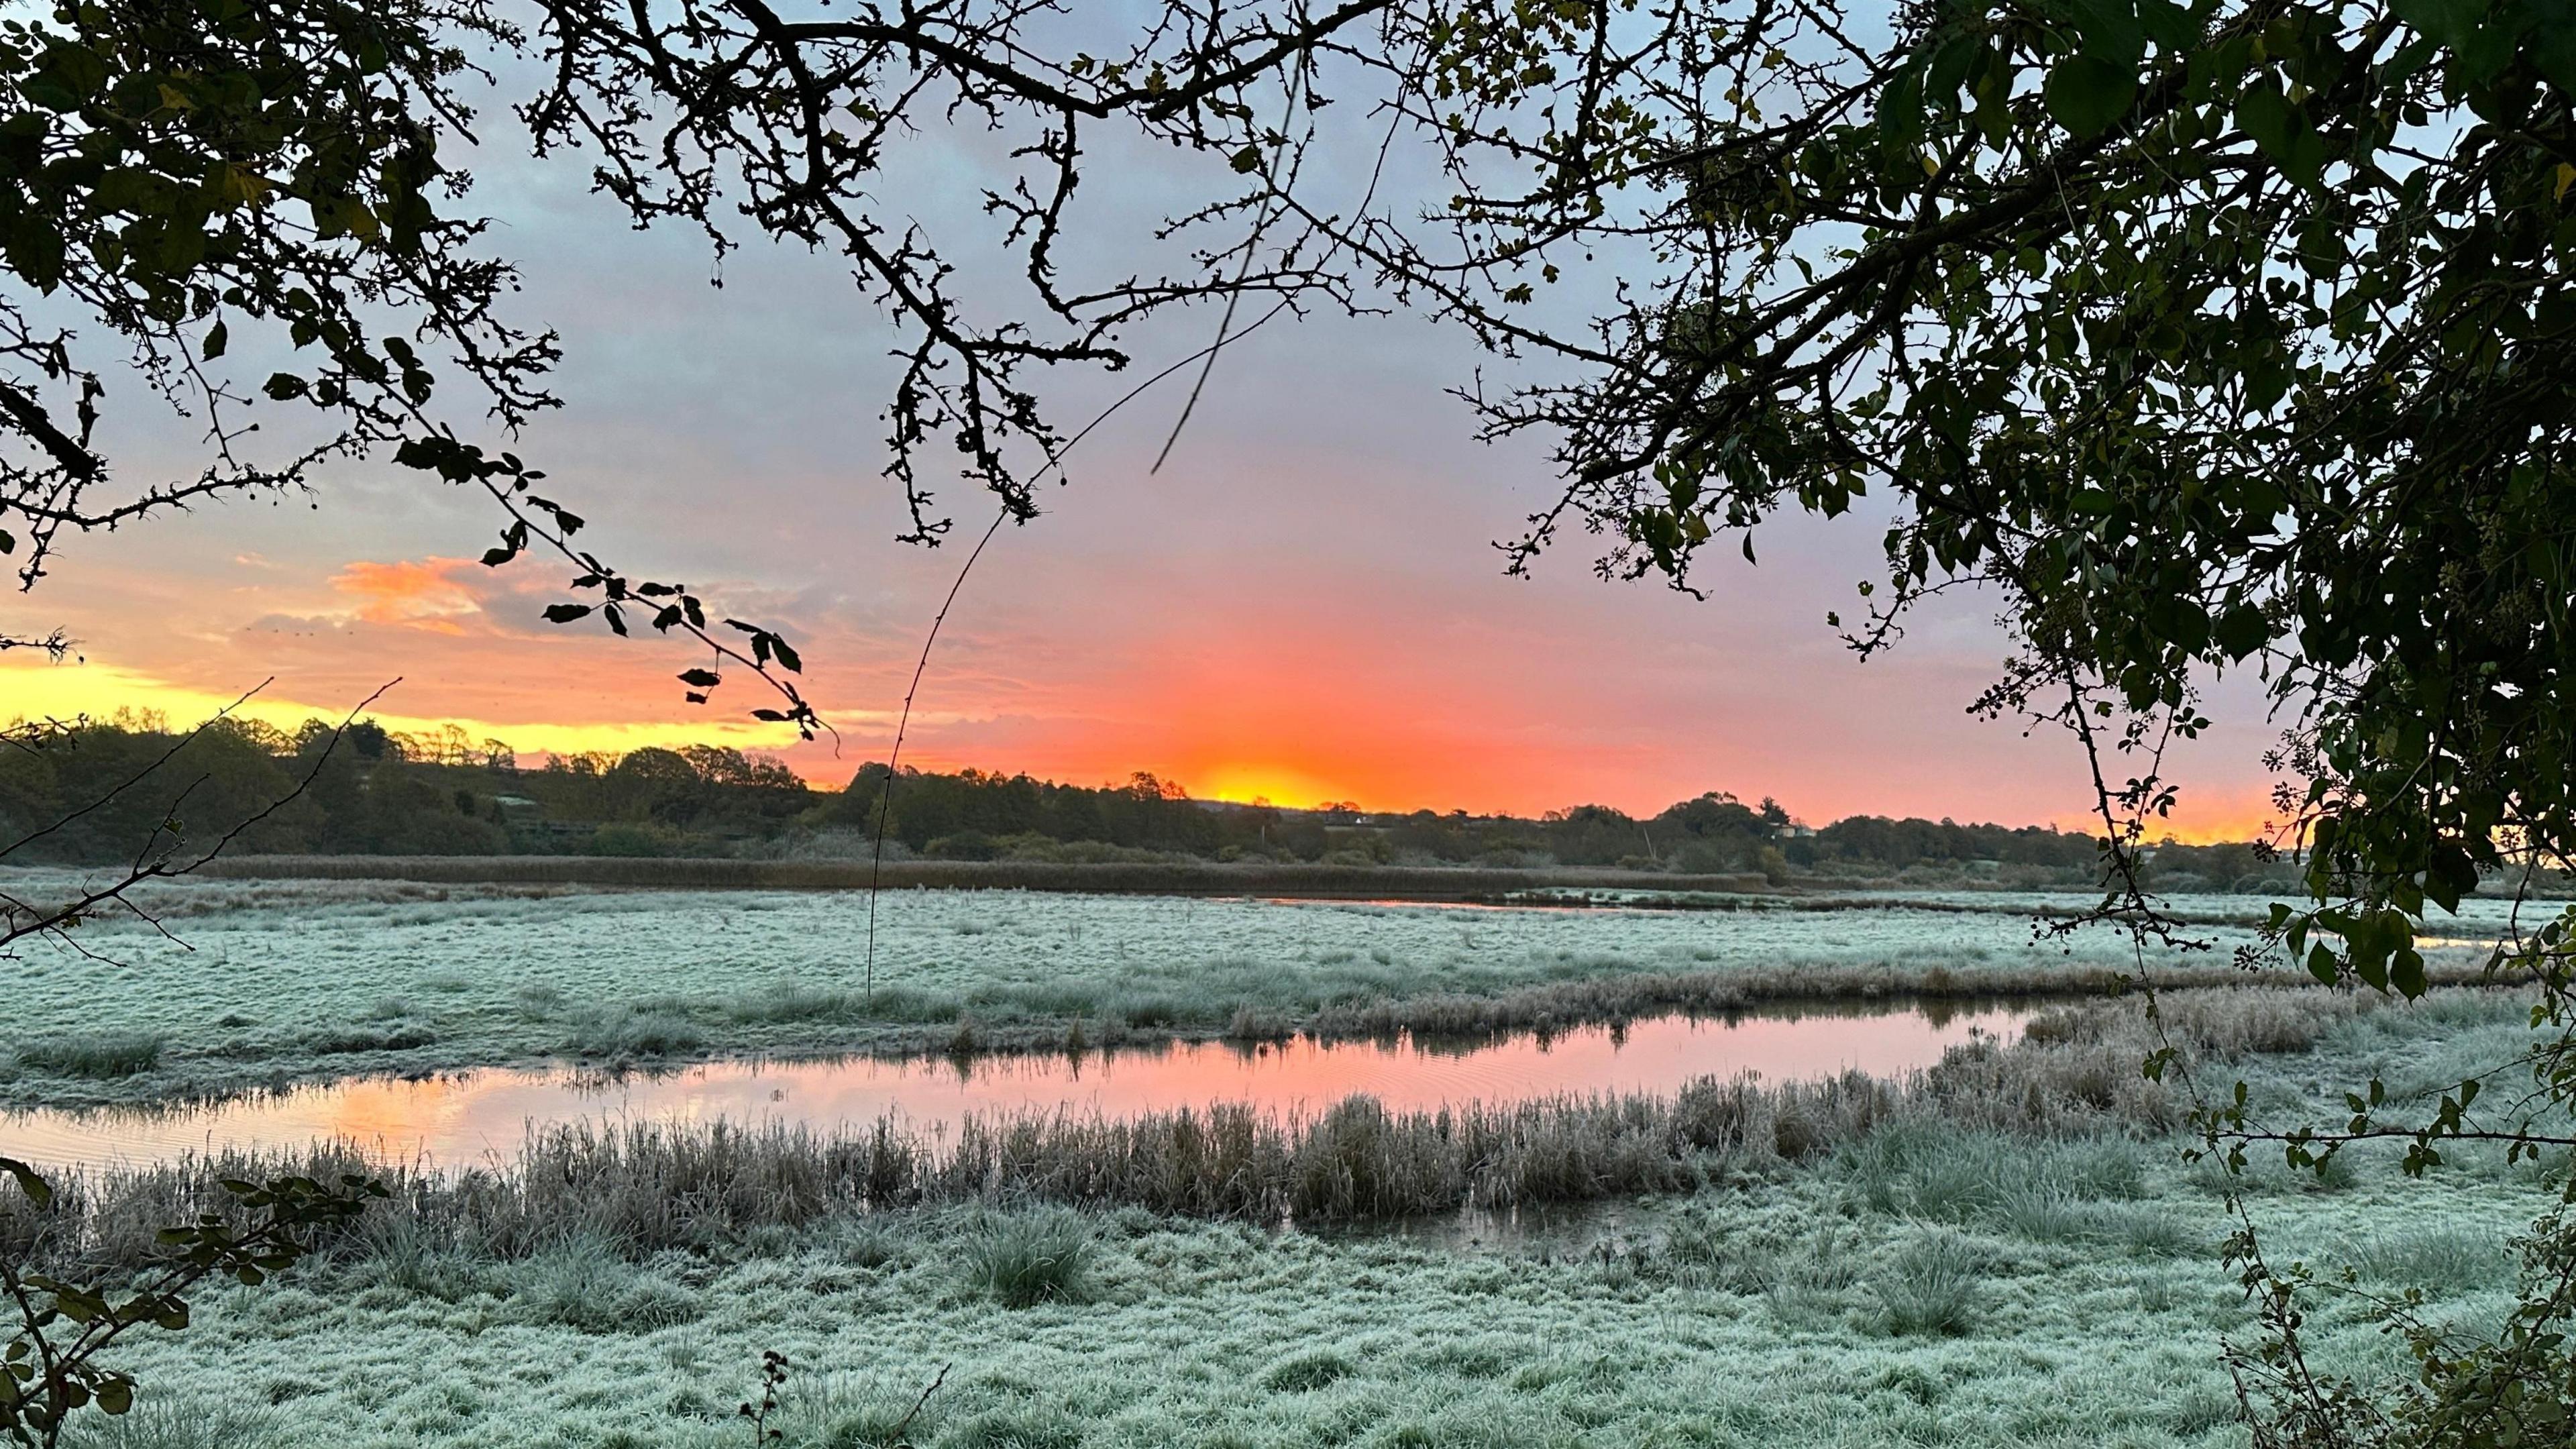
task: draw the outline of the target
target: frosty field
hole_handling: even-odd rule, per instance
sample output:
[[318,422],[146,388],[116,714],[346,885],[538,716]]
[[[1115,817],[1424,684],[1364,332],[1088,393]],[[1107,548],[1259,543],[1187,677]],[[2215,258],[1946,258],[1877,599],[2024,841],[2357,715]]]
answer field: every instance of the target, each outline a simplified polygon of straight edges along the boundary
[[[134,1415],[84,1425],[75,1449],[712,1449],[743,1444],[762,1352],[787,1355],[780,1449],[881,1446],[935,1381],[906,1438],[924,1449],[1124,1449],[1128,1446],[2218,1446],[2244,1443],[2221,1342],[2254,1326],[2217,1249],[2225,1175],[2183,1160],[2184,1089],[2140,1075],[2151,1034],[2133,1001],[2048,1002],[2126,965],[2114,942],[2037,938],[2029,914],[2075,900],[1966,894],[1770,903],[1727,910],[1522,910],[916,891],[883,900],[874,1002],[861,975],[864,898],[843,895],[474,889],[377,883],[192,882],[150,899],[175,940],[131,923],[84,931],[89,952],[27,960],[7,1023],[9,1104],[148,1101],[282,1081],[559,1059],[636,1062],[734,1054],[1530,1025],[1732,1004],[1897,994],[2032,996],[2025,1034],[1970,1037],[1904,1080],[1694,1082],[1667,1096],[1559,1097],[1515,1107],[1055,1116],[832,1136],[677,1119],[602,1137],[568,1127],[462,1173],[384,1162],[395,1197],[276,1284],[206,1292],[188,1329],[133,1339],[116,1360],[145,1386]],[[2525,1004],[2510,993],[2444,991],[2419,1006],[2383,1007],[2233,965],[2261,903],[2216,896],[2183,903],[2215,950],[2153,963],[2165,981],[2235,984],[2168,995],[2164,1029],[2213,1085],[2243,1079],[2263,1121],[2311,1121],[2372,1075],[2404,1102],[2529,1045]],[[2474,1332],[2512,1302],[2511,1237],[2552,1201],[2566,1166],[2467,1150],[2423,1183],[2402,1179],[2387,1152],[2355,1152],[2322,1176],[2260,1166],[2243,1185],[2270,1247]],[[188,1162],[77,1177],[60,1249],[113,1273],[150,1260],[155,1227],[195,1213],[221,1177],[357,1166],[342,1146],[254,1161]],[[2328,1370],[2376,1377],[2404,1366],[2357,1293],[2312,1303],[2310,1348]],[[2501,918],[2483,902],[2462,940]]]
[[[1802,1161],[1725,1154],[1695,1190],[1626,1199],[1559,1222],[1427,1219],[1400,1231],[1318,1233],[1023,1200],[827,1212],[800,1226],[716,1225],[663,1241],[569,1229],[510,1246],[398,1217],[281,1287],[216,1294],[187,1333],[144,1339],[126,1362],[150,1388],[134,1420],[85,1442],[120,1449],[279,1449],[318,1441],[357,1446],[717,1446],[748,1441],[732,1406],[752,1394],[759,1353],[776,1349],[794,1365],[780,1423],[789,1449],[874,1445],[946,1366],[910,1437],[923,1446],[1390,1445],[2229,1445],[2243,1442],[2218,1344],[2252,1325],[2214,1251],[2221,1175],[2180,1162],[2173,1139],[2063,1121],[2033,1136],[1950,1121],[1928,1106]],[[2510,1301],[2508,1236],[2551,1198],[2547,1171],[2474,1152],[2416,1185],[2375,1155],[2320,1178],[2256,1171],[2248,1198],[2276,1253],[2353,1271],[2362,1291],[2426,1293],[2428,1315],[2467,1328],[2491,1322]],[[2237,1059],[2260,1101],[2287,1108],[2355,1072],[2382,1071],[2407,1091],[2514,1036],[2513,1002],[2468,1002],[2340,1020],[2305,1050]],[[2354,1297],[2315,1303],[2312,1347],[2331,1371],[2393,1371],[2397,1355]],[[592,1194],[576,1188],[549,1210],[579,1214]]]
[[[888,892],[879,904],[874,995],[865,990],[866,897],[854,893],[636,892],[364,882],[199,881],[170,884],[142,898],[171,934],[105,916],[81,930],[82,953],[40,950],[17,969],[0,1066],[0,1103],[139,1101],[357,1074],[439,1070],[566,1058],[617,1063],[751,1053],[891,1052],[1188,1037],[1507,1029],[1755,1003],[1916,992],[2032,994],[2089,987],[2129,964],[2116,940],[2034,941],[2030,911],[2079,905],[2075,898],[1933,895],[1717,911],[1515,910],[944,891]],[[2217,949],[2160,964],[2170,979],[2236,980],[2228,952],[2250,940],[2260,901],[2217,896],[2183,903]],[[68,889],[71,877],[16,871],[7,885],[23,897]]]

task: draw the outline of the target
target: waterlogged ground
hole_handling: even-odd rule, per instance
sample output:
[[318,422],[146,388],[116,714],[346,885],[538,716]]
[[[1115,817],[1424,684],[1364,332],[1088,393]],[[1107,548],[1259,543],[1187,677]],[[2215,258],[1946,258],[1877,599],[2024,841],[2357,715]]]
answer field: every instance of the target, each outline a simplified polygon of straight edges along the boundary
[[[1652,978],[1722,978],[1766,999],[1899,992],[1928,983],[1953,993],[2079,984],[2131,964],[2120,939],[2034,940],[2031,912],[2080,906],[2080,897],[1957,895],[1765,902],[1727,911],[1493,909],[946,891],[889,892],[878,905],[873,996],[866,967],[867,898],[857,893],[661,892],[425,885],[397,882],[205,881],[170,884],[142,898],[164,929],[106,916],[81,929],[81,952],[38,948],[13,970],[0,1103],[130,1101],[352,1075],[431,1071],[564,1057],[594,1061],[1046,1045],[1221,1034],[1269,1036],[1378,1003],[1503,997],[1591,982],[1609,991]],[[2169,963],[2222,973],[2262,911],[2249,897],[2183,901],[2214,951]],[[67,890],[74,876],[15,871],[0,884],[24,899]]]

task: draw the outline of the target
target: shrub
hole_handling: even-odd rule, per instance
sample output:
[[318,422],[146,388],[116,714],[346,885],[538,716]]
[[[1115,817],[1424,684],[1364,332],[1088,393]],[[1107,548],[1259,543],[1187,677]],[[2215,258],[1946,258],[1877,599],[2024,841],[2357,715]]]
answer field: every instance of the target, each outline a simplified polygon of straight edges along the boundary
[[1064,1209],[982,1217],[971,1232],[964,1253],[967,1285],[1009,1307],[1024,1308],[1048,1301],[1084,1302],[1092,1295],[1091,1266],[1097,1248],[1090,1226],[1078,1215]]
[[671,854],[673,842],[667,835],[644,826],[621,823],[610,823],[597,827],[589,843],[589,853],[595,856],[631,858],[661,857]]

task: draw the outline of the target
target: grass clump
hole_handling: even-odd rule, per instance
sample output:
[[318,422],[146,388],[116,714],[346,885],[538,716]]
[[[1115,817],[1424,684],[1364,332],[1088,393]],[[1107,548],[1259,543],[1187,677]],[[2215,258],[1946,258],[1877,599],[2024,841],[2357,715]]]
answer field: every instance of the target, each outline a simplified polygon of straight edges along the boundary
[[704,1031],[688,1018],[670,1010],[626,1008],[587,1014],[576,1020],[562,1049],[565,1054],[589,1058],[626,1058],[682,1055],[700,1050],[707,1043]]
[[2429,1293],[2455,1293],[2510,1286],[2515,1266],[2499,1233],[2478,1231],[2455,1223],[2443,1224],[2371,1233],[2349,1242],[2343,1256],[2357,1277],[2366,1282],[2421,1289]]
[[1260,1380],[1263,1387],[1275,1393],[1307,1393],[1326,1387],[1356,1373],[1358,1368],[1347,1355],[1334,1348],[1308,1349],[1277,1361],[1263,1371]]
[[92,1412],[77,1416],[66,1424],[62,1442],[66,1449],[282,1449],[291,1439],[276,1412],[266,1407],[214,1406],[175,1399],[158,1401],[138,1395],[140,1401],[128,1413],[112,1416]]
[[1092,1272],[1098,1244],[1087,1221],[1067,1209],[1019,1213],[986,1215],[973,1225],[963,1249],[966,1286],[1012,1308],[1025,1308],[1048,1302],[1088,1302],[1096,1292]]
[[307,1035],[303,1044],[306,1050],[318,1056],[340,1055],[374,1051],[405,1050],[433,1045],[437,1040],[436,1034],[427,1028],[411,1025],[385,1027],[361,1025],[326,1029]]
[[1973,1328],[1986,1274],[1983,1254],[1967,1239],[1954,1233],[1936,1231],[1919,1234],[1902,1246],[1870,1283],[1881,1304],[1887,1330],[1898,1335],[1947,1335],[1963,1333]]
[[589,1334],[648,1331],[690,1321],[703,1310],[696,1294],[623,1260],[603,1238],[575,1238],[512,1266],[510,1300],[533,1322],[563,1326]]
[[149,1070],[158,1064],[165,1041],[160,1035],[149,1033],[105,1032],[44,1038],[17,1043],[14,1054],[20,1068],[91,1080],[109,1080],[133,1076]]

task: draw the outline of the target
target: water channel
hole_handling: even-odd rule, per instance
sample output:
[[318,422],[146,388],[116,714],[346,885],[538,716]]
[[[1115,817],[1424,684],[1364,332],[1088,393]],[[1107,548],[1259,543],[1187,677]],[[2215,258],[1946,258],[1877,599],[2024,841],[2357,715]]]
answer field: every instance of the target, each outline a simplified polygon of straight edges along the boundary
[[1125,1116],[1218,1102],[1244,1102],[1285,1113],[1318,1110],[1360,1093],[1400,1111],[1477,1101],[1497,1104],[1577,1093],[1670,1093],[1699,1078],[1753,1072],[1766,1081],[1823,1078],[1851,1069],[1892,1077],[1936,1063],[1947,1050],[1981,1035],[2013,1039],[2036,1003],[1882,1004],[1712,1018],[1673,1017],[1470,1043],[1293,1040],[1277,1044],[1183,1043],[1102,1053],[893,1060],[719,1061],[654,1073],[605,1074],[569,1066],[477,1070],[423,1078],[362,1078],[198,1105],[0,1111],[0,1150],[46,1167],[141,1165],[219,1149],[295,1149],[317,1139],[345,1139],[381,1157],[460,1167],[512,1158],[530,1130],[563,1123],[688,1122],[782,1123],[831,1132],[894,1117],[928,1132],[952,1127],[960,1118],[1036,1112]]

